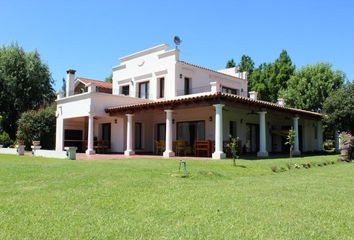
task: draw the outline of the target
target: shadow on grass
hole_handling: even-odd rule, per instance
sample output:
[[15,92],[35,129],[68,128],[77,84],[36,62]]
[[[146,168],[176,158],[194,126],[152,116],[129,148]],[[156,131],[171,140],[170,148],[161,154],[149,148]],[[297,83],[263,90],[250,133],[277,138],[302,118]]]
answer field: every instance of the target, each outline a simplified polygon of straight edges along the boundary
[[246,166],[242,165],[237,165],[237,163],[234,167],[247,168]]

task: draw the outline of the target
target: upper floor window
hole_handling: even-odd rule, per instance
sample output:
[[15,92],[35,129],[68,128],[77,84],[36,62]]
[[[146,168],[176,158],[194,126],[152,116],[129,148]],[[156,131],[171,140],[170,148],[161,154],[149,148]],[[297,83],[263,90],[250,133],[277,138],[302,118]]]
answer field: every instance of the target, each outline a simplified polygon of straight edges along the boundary
[[122,86],[121,89],[121,94],[128,96],[129,94],[129,85],[125,85],[127,86]]
[[226,87],[223,86],[222,88],[222,92],[225,93],[233,94],[235,95],[239,95],[240,93],[239,89],[235,89]]
[[187,95],[191,94],[191,90],[190,87],[191,83],[191,79],[186,77],[184,79],[184,95]]
[[164,78],[160,78],[159,81],[159,98],[164,98],[165,84],[165,80]]
[[141,82],[143,83],[139,83],[138,93],[138,97],[141,98],[143,98],[148,99],[149,97],[149,82]]

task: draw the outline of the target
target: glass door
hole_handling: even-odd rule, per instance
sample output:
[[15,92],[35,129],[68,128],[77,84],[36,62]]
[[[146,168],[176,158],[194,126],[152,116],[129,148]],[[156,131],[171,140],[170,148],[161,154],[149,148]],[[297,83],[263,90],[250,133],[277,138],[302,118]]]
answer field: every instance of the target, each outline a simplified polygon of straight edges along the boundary
[[257,124],[246,124],[247,133],[246,134],[246,151],[250,153],[254,153],[259,151],[259,125]]
[[182,140],[186,141],[188,145],[193,146],[195,141],[198,140],[205,140],[205,121],[192,121],[188,122],[178,122],[177,125],[177,140]]

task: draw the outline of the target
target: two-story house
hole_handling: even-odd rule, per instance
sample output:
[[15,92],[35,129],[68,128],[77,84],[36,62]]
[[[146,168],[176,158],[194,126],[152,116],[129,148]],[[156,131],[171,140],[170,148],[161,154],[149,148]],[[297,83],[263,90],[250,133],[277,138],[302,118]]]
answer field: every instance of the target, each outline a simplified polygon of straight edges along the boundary
[[256,153],[260,157],[267,157],[269,152],[280,152],[286,150],[285,139],[288,131],[292,126],[296,132],[294,148],[295,154],[299,154],[303,151],[322,151],[322,136],[321,115],[318,113],[286,107],[282,98],[276,103],[257,100],[257,92],[247,92],[247,74],[235,68],[224,69],[216,71],[180,60],[180,50],[170,48],[165,44],[154,47],[120,58],[120,64],[113,68],[113,84],[75,76],[75,70],[67,70],[65,97],[58,93],[57,105],[56,150],[60,151],[66,146],[77,146],[80,151],[93,154],[97,151],[120,153],[127,155],[139,153],[161,154],[165,157],[175,156],[176,153],[186,155],[196,155],[203,154],[218,159],[225,157],[225,145],[230,135],[239,137],[240,150],[244,153]]

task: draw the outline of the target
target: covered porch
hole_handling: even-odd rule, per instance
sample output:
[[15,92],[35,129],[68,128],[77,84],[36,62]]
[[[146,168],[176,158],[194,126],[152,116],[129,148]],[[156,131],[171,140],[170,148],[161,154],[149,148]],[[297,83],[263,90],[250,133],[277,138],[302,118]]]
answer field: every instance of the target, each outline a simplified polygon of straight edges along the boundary
[[287,132],[292,126],[296,132],[294,148],[294,154],[299,155],[303,152],[322,151],[322,135],[321,114],[295,109],[288,108],[275,104],[223,93],[216,94],[187,96],[172,100],[163,100],[151,103],[138,104],[105,109],[110,116],[122,118],[124,127],[124,154],[128,156],[139,154],[159,155],[167,158],[177,156],[205,157],[209,158],[220,159],[230,156],[226,147],[230,135],[234,137],[239,137],[239,151],[242,155],[255,154],[259,157],[266,157],[271,153],[280,153],[288,150],[285,144]]

